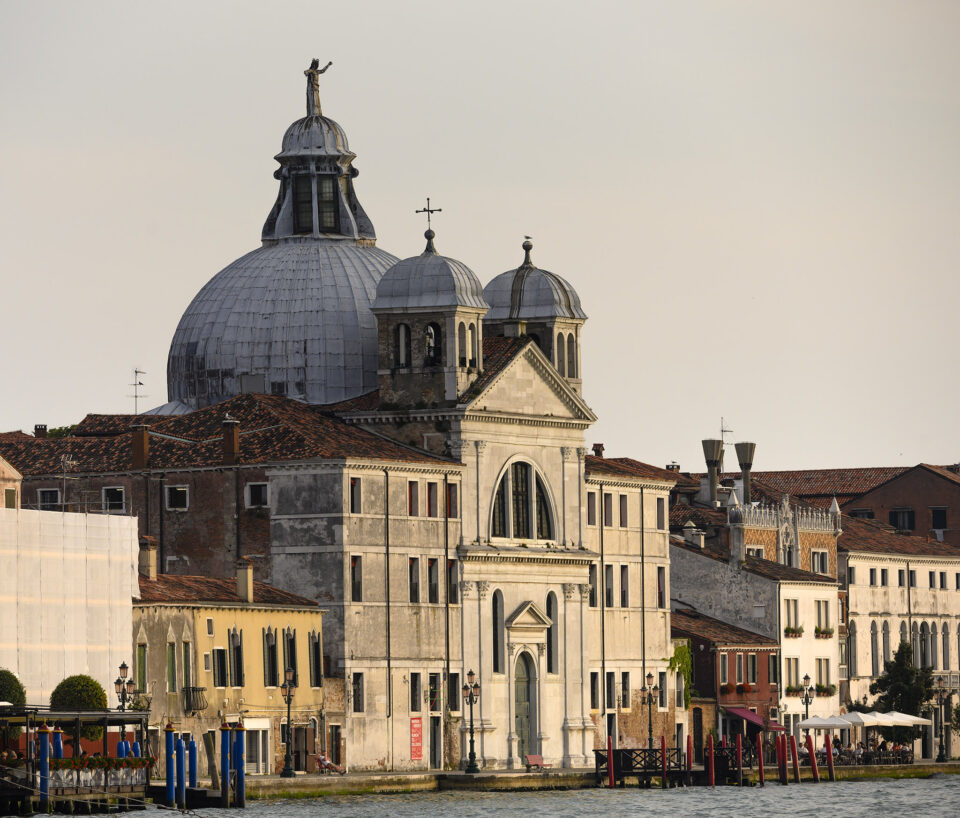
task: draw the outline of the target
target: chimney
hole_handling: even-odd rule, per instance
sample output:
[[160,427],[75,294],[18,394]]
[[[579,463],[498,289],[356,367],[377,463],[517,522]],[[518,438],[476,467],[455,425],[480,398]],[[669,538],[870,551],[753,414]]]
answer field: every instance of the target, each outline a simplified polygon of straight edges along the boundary
[[223,465],[236,465],[239,461],[239,421],[226,414],[222,422],[223,436]]
[[138,562],[139,573],[150,580],[157,580],[157,547],[153,538],[143,537],[140,541],[139,559]]
[[697,528],[692,521],[688,521],[684,526],[683,531],[684,538],[687,543],[701,550],[705,548],[705,533]]
[[719,466],[722,459],[723,445],[722,440],[712,439],[706,439],[701,441],[708,470],[709,492],[709,501],[712,506],[716,506],[719,474]]
[[949,471],[955,474],[960,474],[960,462],[946,467],[948,471]]
[[603,458],[604,454],[604,444],[600,443],[594,443],[592,447],[594,455],[599,458]]
[[132,433],[132,460],[134,469],[146,469],[149,457],[149,449],[148,426],[145,424],[136,424],[131,427]]
[[680,469],[680,464],[674,461],[666,465],[666,470],[671,471],[669,472],[679,473]]
[[48,428],[46,424],[36,424],[34,427],[34,437],[38,439],[47,439],[47,434]]
[[237,569],[237,595],[245,602],[250,603],[254,602],[253,568],[251,560],[245,557],[238,560],[236,565]]
[[756,444],[749,442],[737,442],[735,447],[742,475],[743,491],[743,505],[749,505],[752,501],[751,478],[751,472],[754,459]]

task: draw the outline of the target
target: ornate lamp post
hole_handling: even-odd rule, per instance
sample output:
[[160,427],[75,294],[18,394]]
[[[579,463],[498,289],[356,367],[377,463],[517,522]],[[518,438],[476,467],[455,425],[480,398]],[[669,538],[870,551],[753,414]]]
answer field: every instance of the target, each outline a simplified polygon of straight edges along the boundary
[[653,747],[652,708],[654,698],[659,696],[659,687],[654,684],[654,677],[651,671],[646,674],[646,684],[641,695],[641,701],[646,703],[648,712],[648,745],[651,750]]
[[[128,667],[124,661],[119,667],[119,675],[115,682],[115,690],[119,703],[119,710],[122,712],[128,710],[128,701],[132,701],[133,696],[136,691],[136,686],[132,677],[127,680]],[[125,725],[122,723],[120,740],[125,742]]]
[[480,693],[480,687],[479,683],[475,682],[475,672],[471,669],[467,675],[467,683],[462,686],[462,695],[465,703],[469,705],[470,716],[469,733],[470,733],[468,763],[465,769],[465,773],[472,774],[478,773],[479,769],[476,759],[474,739],[474,718],[473,711],[474,703],[479,699]]
[[941,763],[946,761],[944,742],[944,701],[945,697],[944,680],[942,676],[937,679],[937,690],[936,694],[939,707],[939,750],[936,758],[936,762]]
[[292,763],[292,736],[291,705],[296,689],[296,684],[294,680],[294,670],[289,667],[285,669],[284,678],[284,682],[281,688],[282,695],[287,705],[287,736],[285,758],[284,766],[280,776],[284,778],[293,778],[295,775]]
[[[811,684],[811,680],[809,674],[805,674],[803,678],[803,694],[801,698],[801,702],[805,708],[805,720],[809,720],[809,707],[813,700],[813,696],[815,689]],[[805,728],[805,732],[809,735],[809,728]]]

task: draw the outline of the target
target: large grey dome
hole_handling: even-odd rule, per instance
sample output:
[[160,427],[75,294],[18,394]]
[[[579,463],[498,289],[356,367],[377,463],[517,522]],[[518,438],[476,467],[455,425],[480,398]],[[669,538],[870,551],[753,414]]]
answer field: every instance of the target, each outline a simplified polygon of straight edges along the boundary
[[525,260],[519,268],[502,273],[489,282],[482,293],[490,308],[485,317],[486,321],[517,319],[527,320],[561,318],[586,320],[587,316],[582,309],[579,297],[571,284],[557,274],[535,267],[530,258],[531,243],[527,240],[523,246],[525,253]]
[[433,246],[434,231],[428,230],[425,234],[428,243],[424,252],[420,255],[399,261],[384,274],[377,288],[373,310],[424,309],[462,306],[486,310],[488,306],[483,297],[483,290],[479,280],[473,271],[460,261],[439,255]]
[[377,387],[377,324],[370,307],[382,274],[397,262],[396,257],[376,248],[373,226],[355,197],[353,156],[341,126],[321,115],[317,79],[321,71],[314,62],[307,74],[307,116],[286,129],[275,175],[281,184],[278,198],[263,228],[262,246],[225,267],[200,290],[183,315],[172,340],[167,364],[168,398],[198,409],[244,392],[266,392],[322,404],[353,398]]

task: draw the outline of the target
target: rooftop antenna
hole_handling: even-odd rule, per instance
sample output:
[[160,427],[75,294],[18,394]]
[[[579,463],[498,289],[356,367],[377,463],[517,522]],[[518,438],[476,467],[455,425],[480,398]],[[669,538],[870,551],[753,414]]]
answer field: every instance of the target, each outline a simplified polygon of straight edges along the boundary
[[[729,444],[726,438],[727,434],[733,435],[733,429],[726,427],[725,419],[721,416],[720,430],[721,440],[723,444],[723,451],[725,451],[725,447]],[[723,468],[722,465],[723,453],[721,453],[721,460],[720,471],[722,472]]]
[[134,390],[134,394],[128,396],[134,398],[135,408],[135,415],[139,414],[138,407],[138,402],[141,397],[148,397],[148,395],[140,394],[139,389],[144,385],[139,376],[147,374],[148,373],[135,367],[134,372],[134,382],[130,385]]

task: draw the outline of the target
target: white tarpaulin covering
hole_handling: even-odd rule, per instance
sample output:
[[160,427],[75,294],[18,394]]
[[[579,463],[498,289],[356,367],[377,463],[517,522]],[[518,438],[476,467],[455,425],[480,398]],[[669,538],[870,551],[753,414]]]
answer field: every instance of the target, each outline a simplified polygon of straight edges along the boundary
[[53,688],[65,677],[83,672],[100,681],[113,703],[113,684],[121,661],[131,665],[132,623],[132,597],[139,597],[137,573],[138,555],[137,518],[123,515],[66,513],[20,509],[0,509],[0,666],[15,672],[25,687],[28,704],[46,705]]

